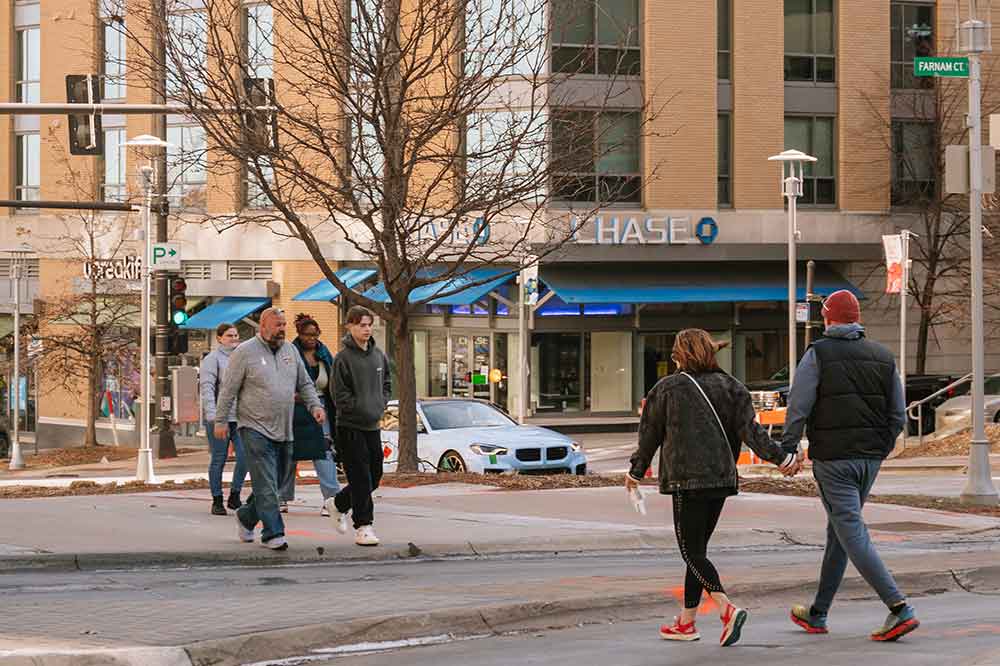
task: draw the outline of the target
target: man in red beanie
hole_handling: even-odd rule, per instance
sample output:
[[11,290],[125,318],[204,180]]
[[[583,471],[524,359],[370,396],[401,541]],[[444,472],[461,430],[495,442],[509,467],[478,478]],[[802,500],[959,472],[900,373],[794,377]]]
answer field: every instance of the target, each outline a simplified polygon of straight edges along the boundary
[[886,621],[869,636],[875,641],[895,641],[920,626],[914,612],[876,551],[862,517],[862,509],[884,459],[889,455],[906,422],[903,390],[893,355],[883,346],[866,339],[864,328],[860,323],[860,304],[854,294],[843,289],[830,295],[824,302],[825,337],[810,345],[797,368],[794,384],[789,395],[783,446],[787,451],[797,450],[805,428],[814,475],[828,519],[826,545],[817,593],[811,606],[793,606],[790,619],[809,633],[827,633],[826,619],[849,559],[890,610]]

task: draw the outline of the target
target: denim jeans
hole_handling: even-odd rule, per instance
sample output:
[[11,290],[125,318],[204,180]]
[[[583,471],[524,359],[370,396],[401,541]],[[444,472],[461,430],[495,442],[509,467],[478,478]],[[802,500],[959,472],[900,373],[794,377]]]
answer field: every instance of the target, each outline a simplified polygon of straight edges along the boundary
[[228,454],[229,440],[233,442],[236,460],[231,485],[231,493],[239,496],[247,474],[247,468],[244,449],[235,422],[229,422],[229,438],[225,440],[219,440],[214,435],[214,423],[205,422],[205,426],[210,448],[211,458],[208,472],[211,493],[213,497],[223,496],[222,477]]
[[[334,496],[340,491],[341,487],[336,472],[336,461],[332,450],[327,450],[325,458],[312,460],[318,478],[322,495],[324,500]],[[293,461],[290,466],[282,475],[279,494],[281,501],[286,502],[294,500],[295,494],[295,485],[297,466],[297,462]]]
[[251,479],[252,493],[243,506],[237,510],[237,516],[244,527],[249,530],[254,528],[258,522],[263,523],[261,538],[264,543],[278,536],[284,536],[284,524],[279,510],[278,497],[278,487],[279,473],[291,465],[292,447],[291,442],[280,442],[272,440],[249,428],[240,428],[239,432],[243,442]]
[[828,518],[826,546],[818,589],[813,606],[822,614],[827,614],[842,580],[849,560],[886,605],[890,607],[906,598],[899,591],[893,578],[876,551],[862,517],[862,508],[875,481],[881,465],[881,460],[849,459],[828,461],[813,461],[813,471]]

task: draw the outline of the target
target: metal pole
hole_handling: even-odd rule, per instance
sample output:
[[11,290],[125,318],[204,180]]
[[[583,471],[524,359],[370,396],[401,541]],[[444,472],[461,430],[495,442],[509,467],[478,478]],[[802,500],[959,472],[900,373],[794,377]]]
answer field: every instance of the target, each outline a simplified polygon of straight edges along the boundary
[[[981,60],[979,52],[969,53],[970,64],[969,92],[970,164],[970,225],[972,288],[972,422],[973,428],[967,481],[961,495],[962,501],[966,503],[992,505],[998,504],[998,493],[993,484],[989,455],[990,446],[985,434],[984,393],[984,374],[985,366],[984,343],[983,296],[982,203],[981,199],[982,175],[981,143],[982,139],[981,120]],[[970,22],[976,19],[973,1]]]
[[806,285],[806,300],[807,304],[810,308],[810,314],[805,326],[804,347],[808,348],[812,340],[812,334],[813,324],[811,314],[811,305],[813,297],[815,268],[815,261],[810,260],[807,262]]
[[140,448],[138,452],[137,471],[136,476],[138,480],[154,484],[153,459],[149,441],[150,383],[149,343],[150,335],[150,284],[151,242],[151,211],[154,168],[150,166],[143,166],[141,170],[144,188],[143,226],[144,248],[142,263],[141,334],[140,345],[141,367],[140,389],[141,397],[140,421],[137,425],[140,430]]
[[519,313],[519,356],[520,362],[519,382],[520,386],[517,409],[517,417],[519,424],[525,424],[527,412],[529,385],[527,367],[526,339],[527,335],[526,306],[526,295],[525,274],[522,269],[518,279],[519,287],[518,307]]
[[20,348],[20,294],[21,256],[16,250],[12,255],[12,267],[15,292],[13,317],[14,321],[13,378],[13,423],[9,470],[17,470],[26,468],[23,458],[19,438],[20,410],[20,366],[19,362]]
[[796,260],[797,262],[796,227],[798,181],[795,175],[795,168],[793,164],[790,168],[791,175],[786,181],[786,188],[788,200],[788,312],[789,385],[793,385],[797,359],[797,338],[796,315],[797,289]]
[[[909,268],[909,230],[901,230],[902,258],[902,282],[900,294],[900,353],[899,372],[903,389],[904,401],[906,403],[907,369],[907,320]],[[904,428],[904,438],[907,433]]]

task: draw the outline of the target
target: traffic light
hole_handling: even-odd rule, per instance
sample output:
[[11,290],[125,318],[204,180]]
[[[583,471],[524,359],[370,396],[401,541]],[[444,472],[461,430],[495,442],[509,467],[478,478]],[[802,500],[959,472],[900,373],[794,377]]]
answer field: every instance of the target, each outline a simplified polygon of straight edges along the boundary
[[[68,118],[70,154],[75,155],[102,155],[104,151],[104,138],[100,114],[70,114]],[[99,104],[102,100],[102,90],[100,77],[92,74],[85,75],[66,75],[67,103]]]
[[273,79],[267,78],[244,78],[244,85],[246,96],[246,105],[252,108],[244,116],[248,144],[257,153],[265,153],[278,147],[277,130],[277,112],[257,111],[252,109],[256,107],[276,107],[276,98],[274,88]]
[[170,312],[170,322],[173,327],[177,327],[186,323],[188,319],[186,291],[187,287],[186,282],[183,278],[179,277],[170,278],[170,292],[169,296]]

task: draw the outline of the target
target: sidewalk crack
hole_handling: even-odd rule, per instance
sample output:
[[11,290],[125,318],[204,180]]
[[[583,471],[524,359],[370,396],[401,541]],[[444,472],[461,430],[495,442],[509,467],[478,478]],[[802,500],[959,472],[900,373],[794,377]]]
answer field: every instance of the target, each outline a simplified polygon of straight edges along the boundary
[[962,579],[957,571],[953,569],[949,569],[949,573],[951,574],[954,581],[961,589],[968,593],[980,596],[1000,596],[1000,591],[986,592],[977,590],[969,583],[963,580]]

